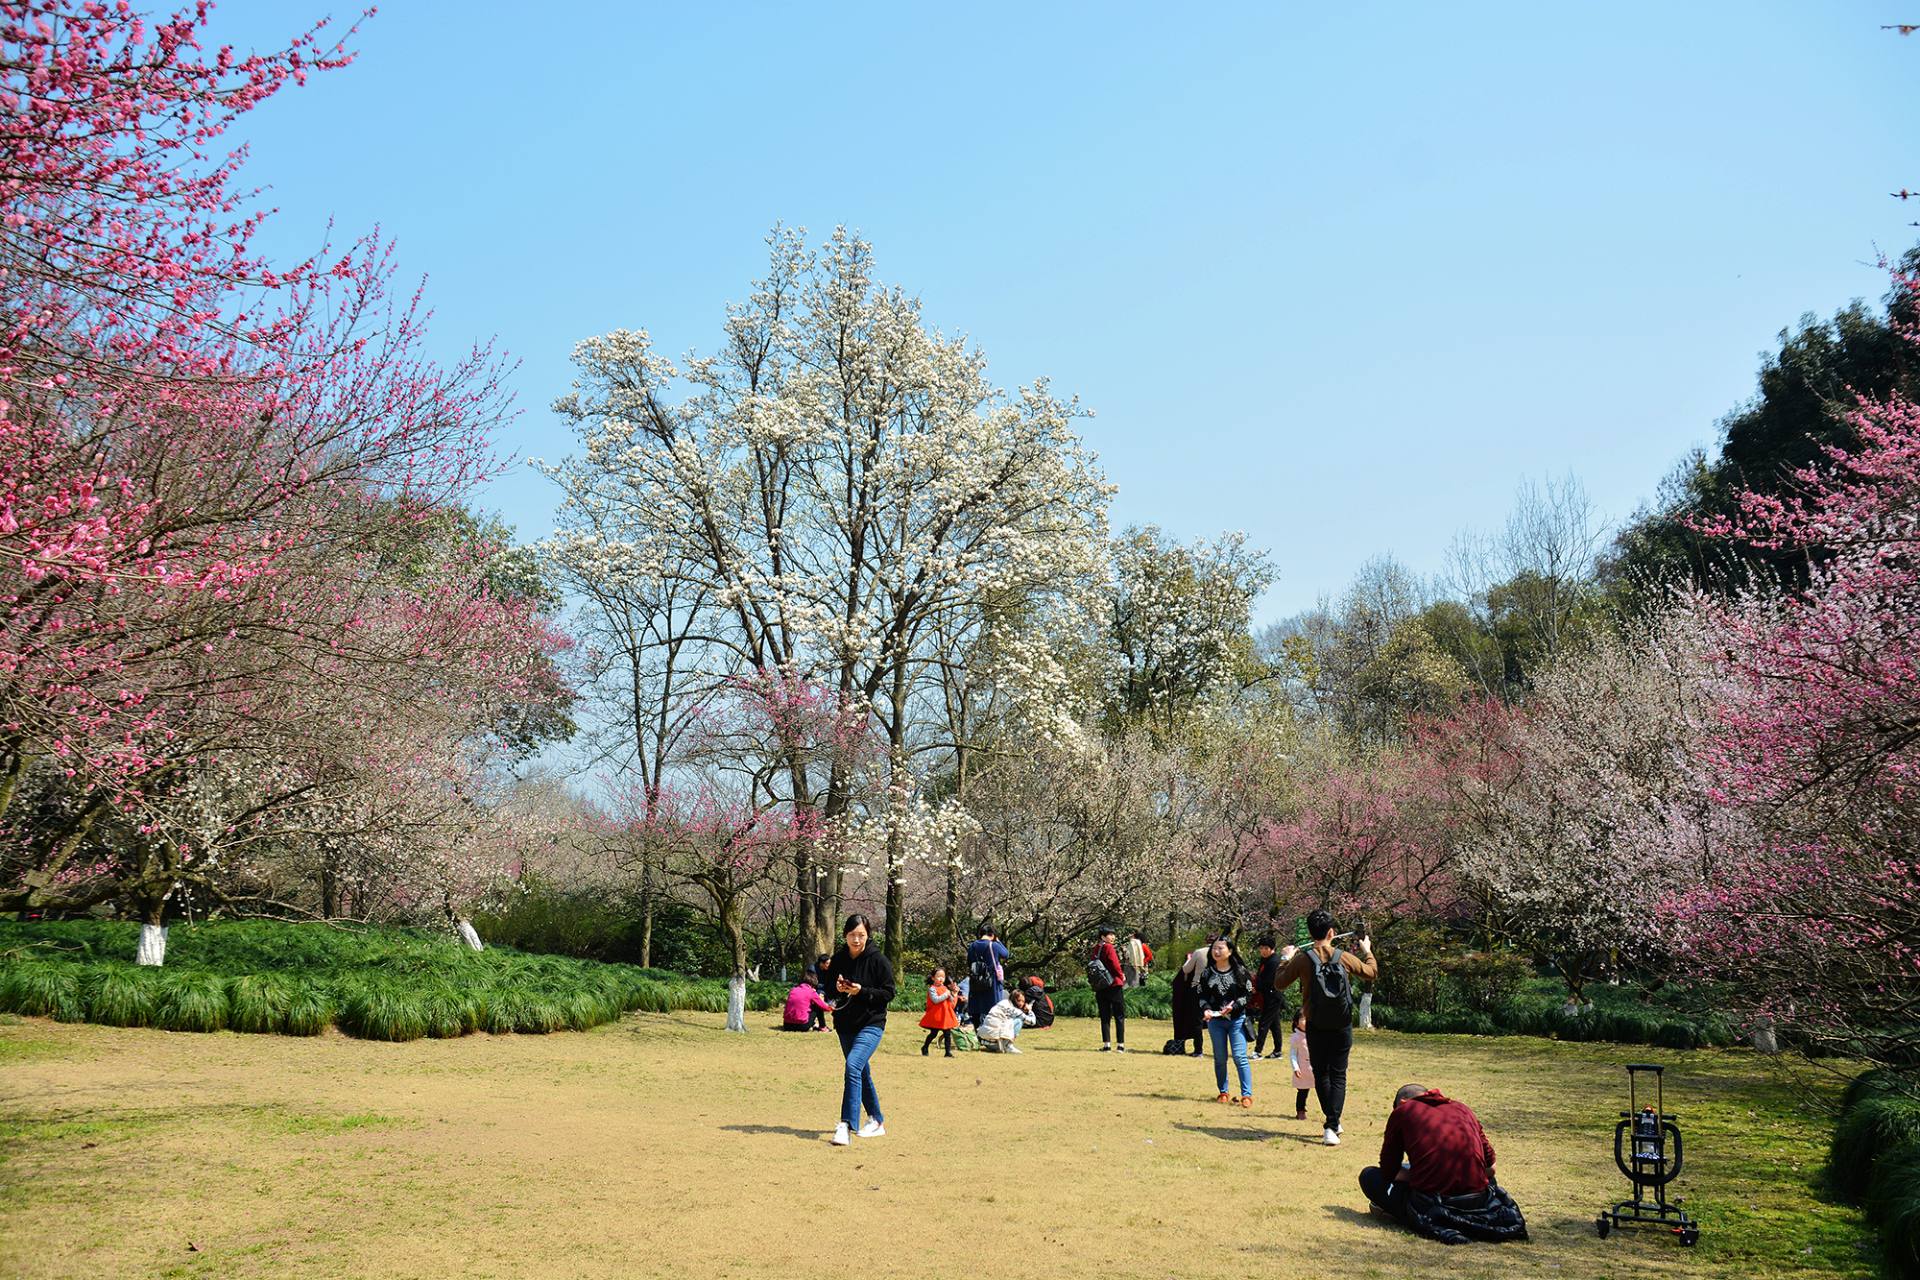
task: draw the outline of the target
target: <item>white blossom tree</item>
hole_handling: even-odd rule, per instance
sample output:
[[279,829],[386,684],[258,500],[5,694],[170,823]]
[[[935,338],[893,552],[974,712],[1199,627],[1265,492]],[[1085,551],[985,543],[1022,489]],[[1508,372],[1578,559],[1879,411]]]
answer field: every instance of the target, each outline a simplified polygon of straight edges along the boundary
[[[677,364],[657,354],[644,331],[618,330],[576,347],[576,389],[555,406],[575,427],[581,452],[548,472],[564,489],[560,537],[577,577],[683,584],[697,616],[688,662],[707,681],[768,671],[828,687],[843,704],[868,706],[887,745],[889,770],[904,770],[935,718],[919,692],[928,685],[938,623],[1002,593],[1049,590],[1056,581],[1098,571],[1109,490],[1071,428],[1079,409],[1039,384],[1009,394],[992,384],[977,348],[927,327],[916,298],[873,281],[870,246],[841,229],[813,252],[799,233],[775,228],[768,272],[729,313],[721,349]],[[791,744],[776,744],[782,801],[835,829],[864,805],[854,774],[835,759],[811,768]],[[834,937],[844,866],[822,845],[797,845],[794,883],[809,947],[825,949]],[[888,838],[888,951],[898,955],[905,844]],[[902,793],[889,779],[875,803]]]

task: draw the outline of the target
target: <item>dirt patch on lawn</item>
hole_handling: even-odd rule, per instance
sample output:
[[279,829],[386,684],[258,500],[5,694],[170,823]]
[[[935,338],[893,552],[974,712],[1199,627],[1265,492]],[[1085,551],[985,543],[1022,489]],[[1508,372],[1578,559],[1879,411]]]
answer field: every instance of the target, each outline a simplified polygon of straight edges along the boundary
[[[1621,1064],[1649,1050],[1374,1033],[1355,1046],[1344,1145],[1319,1147],[1317,1125],[1295,1122],[1284,1063],[1257,1063],[1254,1110],[1216,1105],[1210,1060],[1095,1053],[1096,1028],[1075,1019],[1023,1038],[1023,1056],[920,1057],[913,1020],[897,1016],[876,1065],[889,1136],[837,1150],[825,1142],[838,1110],[839,1052],[832,1034],[726,1036],[717,1015],[638,1015],[588,1033],[385,1044],[351,1039],[179,1034],[26,1021],[0,1027],[0,1274],[15,1276],[798,1276],[851,1270],[873,1277],[1187,1277],[1331,1270],[1344,1277],[1869,1275],[1869,1242],[1856,1214],[1821,1202],[1813,1190],[1825,1134],[1803,1091],[1748,1053],[1660,1053],[1691,1146],[1682,1192],[1706,1224],[1697,1251],[1659,1237],[1597,1239],[1593,1215],[1625,1190],[1611,1163],[1611,1125],[1624,1102]],[[1529,1215],[1534,1244],[1447,1250],[1367,1215],[1354,1176],[1375,1158],[1391,1092],[1410,1079],[1441,1088],[1475,1106],[1497,1146],[1499,1175]]]

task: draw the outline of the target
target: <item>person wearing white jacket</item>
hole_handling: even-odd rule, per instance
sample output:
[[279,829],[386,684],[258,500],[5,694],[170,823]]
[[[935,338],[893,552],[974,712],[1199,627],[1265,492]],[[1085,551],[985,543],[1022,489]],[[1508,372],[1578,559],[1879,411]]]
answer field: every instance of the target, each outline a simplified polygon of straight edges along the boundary
[[977,1030],[981,1049],[990,1052],[1021,1053],[1014,1041],[1022,1027],[1035,1024],[1035,1016],[1029,1008],[1024,993],[1015,989],[990,1008]]

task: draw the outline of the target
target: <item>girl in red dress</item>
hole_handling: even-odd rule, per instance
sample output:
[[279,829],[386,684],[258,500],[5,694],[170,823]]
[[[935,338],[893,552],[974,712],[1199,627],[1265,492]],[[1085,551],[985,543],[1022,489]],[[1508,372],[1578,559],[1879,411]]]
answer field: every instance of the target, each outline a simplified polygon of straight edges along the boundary
[[920,1051],[927,1057],[932,1042],[936,1035],[942,1036],[945,1057],[953,1057],[952,1032],[958,1024],[956,1009],[958,998],[957,987],[949,981],[944,968],[938,968],[931,974],[925,1011],[919,1025],[929,1031]]

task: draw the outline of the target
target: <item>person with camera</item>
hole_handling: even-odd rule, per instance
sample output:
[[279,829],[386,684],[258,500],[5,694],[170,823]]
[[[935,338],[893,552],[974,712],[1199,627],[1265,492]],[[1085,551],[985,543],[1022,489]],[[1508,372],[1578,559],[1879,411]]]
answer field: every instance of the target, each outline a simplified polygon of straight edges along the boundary
[[[884,954],[870,946],[871,928],[866,916],[857,912],[845,920],[842,945],[833,955],[824,974],[835,993],[832,1018],[845,1058],[842,1116],[831,1139],[834,1146],[847,1146],[853,1133],[863,1138],[885,1137],[884,1122],[870,1064],[884,1033],[888,1006],[895,993],[895,976]],[[863,1106],[869,1118],[864,1127],[859,1123]]]
[[1374,1206],[1413,1231],[1448,1244],[1528,1239],[1525,1221],[1516,1203],[1494,1180],[1495,1151],[1471,1108],[1421,1084],[1407,1084],[1399,1090],[1384,1133],[1379,1165],[1361,1170],[1359,1186]]
[[1353,980],[1374,981],[1379,971],[1364,927],[1356,940],[1357,955],[1336,946],[1335,919],[1324,909],[1309,913],[1306,923],[1311,945],[1298,951],[1281,969],[1274,983],[1275,996],[1297,980],[1302,986],[1302,1007],[1307,1016],[1305,1035],[1314,1074],[1314,1087],[1324,1114],[1324,1145],[1339,1146],[1352,1036]]

